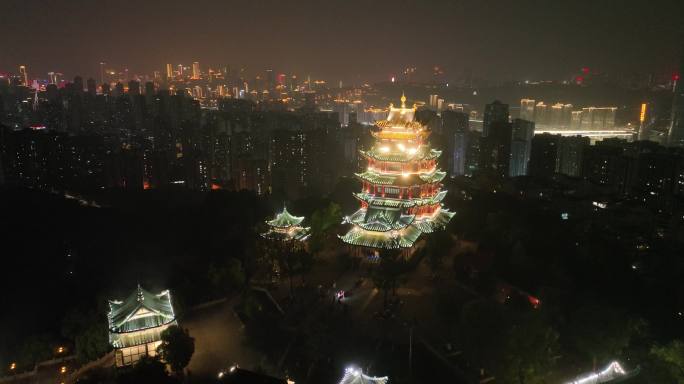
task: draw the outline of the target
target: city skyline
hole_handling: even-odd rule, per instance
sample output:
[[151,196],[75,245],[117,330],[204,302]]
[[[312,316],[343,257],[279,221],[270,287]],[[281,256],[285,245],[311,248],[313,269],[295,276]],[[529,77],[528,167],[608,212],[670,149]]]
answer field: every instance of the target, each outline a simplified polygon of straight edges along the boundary
[[37,77],[56,71],[66,75],[99,78],[100,62],[140,75],[164,70],[167,63],[191,65],[198,60],[203,66],[228,64],[236,68],[247,67],[257,72],[270,68],[287,73],[295,72],[347,83],[388,80],[393,76],[400,77],[406,68],[419,68],[416,77],[429,79],[435,72],[451,81],[467,73],[494,80],[568,78],[584,67],[600,73],[651,73],[665,77],[677,71],[676,62],[682,46],[678,41],[682,33],[677,16],[681,14],[676,1],[658,0],[646,6],[637,1],[539,5],[527,0],[514,7],[497,1],[487,3],[434,1],[381,1],[368,4],[358,1],[340,4],[303,1],[285,4],[266,0],[253,3],[201,1],[185,7],[154,1],[137,4],[126,0],[115,5],[97,4],[78,0],[69,2],[11,1],[0,20],[0,43],[6,50],[0,58],[0,71],[13,72],[21,65],[27,66],[30,76]]

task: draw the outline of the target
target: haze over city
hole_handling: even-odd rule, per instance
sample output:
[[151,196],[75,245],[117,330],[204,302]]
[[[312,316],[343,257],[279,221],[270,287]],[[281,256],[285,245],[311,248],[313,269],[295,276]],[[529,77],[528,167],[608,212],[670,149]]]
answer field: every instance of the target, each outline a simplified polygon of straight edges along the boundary
[[19,65],[26,65],[37,73],[62,72],[68,75],[96,76],[100,60],[138,74],[149,73],[165,64],[198,61],[211,65],[229,64],[254,70],[271,68],[321,77],[329,81],[364,82],[384,80],[408,67],[415,66],[426,76],[434,65],[443,66],[451,80],[465,70],[471,70],[477,76],[495,80],[558,80],[584,66],[608,73],[650,72],[671,74],[677,69],[673,64],[681,46],[681,4],[673,0],[657,0],[645,4],[640,1],[563,1],[545,2],[526,0],[513,2],[495,1],[387,1],[230,1],[220,2],[203,0],[186,3],[153,0],[144,2],[125,0],[116,2],[9,0],[2,5],[0,43],[4,51],[0,58],[0,71],[9,71]]
[[684,384],[684,34],[684,7],[677,1],[312,1],[164,1],[4,0],[0,9],[0,302],[0,384],[257,384],[408,384],[434,382],[466,384]]

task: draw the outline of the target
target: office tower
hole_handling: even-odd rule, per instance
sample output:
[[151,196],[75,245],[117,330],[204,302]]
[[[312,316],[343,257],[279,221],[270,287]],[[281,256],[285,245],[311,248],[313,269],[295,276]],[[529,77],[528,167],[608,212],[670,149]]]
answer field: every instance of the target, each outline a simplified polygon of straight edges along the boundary
[[434,94],[430,94],[432,95],[429,95],[429,107],[433,110],[437,110],[438,106],[438,95]]
[[509,108],[508,104],[504,104],[497,100],[492,103],[486,105],[485,107],[483,119],[483,127],[482,136],[487,137],[490,133],[491,125],[496,122],[501,122],[508,123],[509,119]]
[[[675,85],[672,104],[671,121],[668,133],[668,146],[684,147],[684,81],[678,80]],[[680,60],[679,71],[679,76],[684,76],[684,49]]]
[[535,121],[535,100],[531,99],[521,99],[520,109],[520,113],[519,117],[521,119],[533,122]]
[[440,152],[432,149],[427,141],[429,130],[414,118],[416,108],[407,108],[405,104],[406,98],[402,95],[400,108],[391,107],[387,118],[377,122],[371,133],[375,139],[375,143],[371,149],[362,153],[368,161],[368,168],[363,172],[355,175],[362,183],[362,192],[353,194],[361,203],[360,209],[345,218],[345,223],[350,224],[352,228],[340,238],[360,255],[372,254],[389,249],[404,249],[404,256],[409,256],[415,243],[421,236],[444,228],[449,222],[454,214],[443,207],[441,202],[446,194],[441,185],[446,173],[439,170],[437,162]]
[[528,170],[530,176],[539,177],[549,177],[553,176],[557,169],[558,165],[558,149],[561,137],[561,135],[554,135],[547,133],[534,136],[531,141],[531,150]]
[[75,76],[74,79],[73,86],[75,91],[79,94],[83,93],[84,89],[84,87],[83,80],[81,76]]
[[446,146],[445,151],[447,162],[447,171],[450,177],[461,176],[465,175],[467,143],[469,128],[469,115],[465,113],[461,112],[447,110],[441,113],[442,121],[442,133],[445,138],[445,142]]
[[534,122],[522,119],[514,119],[512,125],[511,159],[511,161],[509,173],[511,177],[522,176],[527,175],[527,171],[530,155],[532,137],[534,136],[535,124]]
[[170,79],[172,79],[174,77],[173,74],[173,68],[172,64],[166,64],[166,76],[167,80]]
[[646,125],[645,121],[646,121],[647,108],[648,104],[646,103],[642,103],[640,108],[639,121],[639,125],[638,140],[647,140],[648,138],[648,134]]
[[505,178],[509,176],[510,160],[511,156],[512,124],[507,121],[498,120],[490,121],[489,128],[489,135],[482,137],[480,147],[480,157],[479,172],[498,178]]
[[28,87],[29,85],[27,71],[26,66],[22,65],[19,68],[19,72],[21,76],[21,85]]
[[333,111],[337,113],[338,114],[338,118],[341,125],[346,127],[349,123],[349,108],[350,110],[348,103],[347,103],[343,101],[336,101],[333,107]]
[[135,80],[131,80],[128,84],[128,93],[131,95],[140,95],[140,84],[139,82]]
[[86,84],[88,96],[96,96],[97,88],[96,81],[92,78],[88,78]]
[[182,64],[178,64],[177,69],[178,67],[178,75],[182,77],[184,72],[183,70],[183,66]]
[[99,63],[100,75],[100,84],[102,84],[106,81],[104,79],[105,73],[105,67],[106,63],[105,62],[101,62]]
[[274,73],[272,69],[267,69],[265,75],[265,81],[266,83],[264,88],[270,91],[275,87],[275,80]]
[[558,173],[570,176],[581,176],[582,158],[585,148],[590,145],[590,138],[581,136],[570,136],[568,137],[561,137],[558,150],[559,154],[558,169]]
[[471,177],[479,172],[480,164],[480,146],[482,138],[480,131],[469,130],[466,134],[466,138],[465,169],[465,175]]
[[192,79],[196,80],[200,79],[200,67],[199,62],[193,62],[192,67]]

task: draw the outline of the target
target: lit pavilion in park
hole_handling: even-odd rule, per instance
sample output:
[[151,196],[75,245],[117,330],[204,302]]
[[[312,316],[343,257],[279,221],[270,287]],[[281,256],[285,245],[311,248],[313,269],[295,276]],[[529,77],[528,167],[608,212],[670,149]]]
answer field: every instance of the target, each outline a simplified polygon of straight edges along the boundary
[[266,221],[268,228],[266,232],[262,234],[263,237],[269,239],[287,241],[293,240],[300,241],[305,241],[309,236],[310,228],[301,226],[301,224],[304,220],[304,216],[292,216],[284,205],[282,212],[278,213],[274,219]]
[[361,246],[376,250],[389,249],[402,249],[406,251],[405,255],[410,254],[416,242],[423,233],[431,233],[446,226],[454,214],[443,207],[441,203],[447,192],[441,189],[441,182],[447,174],[438,168],[437,160],[441,152],[431,148],[427,140],[430,130],[414,118],[416,107],[406,108],[406,97],[402,95],[400,108],[395,108],[391,103],[387,120],[377,121],[370,131],[375,139],[374,147],[360,153],[368,160],[368,167],[365,172],[355,174],[362,183],[362,192],[354,194],[361,204],[360,209],[344,219],[345,223],[351,224],[351,229],[340,238],[360,252]]
[[122,301],[116,300],[110,300],[108,317],[109,327],[109,342],[115,350],[115,361],[117,367],[132,365],[145,355],[155,356],[157,348],[161,343],[161,333],[170,326],[177,324],[171,301],[170,292],[167,290],[157,294],[150,293],[138,285],[136,291]]

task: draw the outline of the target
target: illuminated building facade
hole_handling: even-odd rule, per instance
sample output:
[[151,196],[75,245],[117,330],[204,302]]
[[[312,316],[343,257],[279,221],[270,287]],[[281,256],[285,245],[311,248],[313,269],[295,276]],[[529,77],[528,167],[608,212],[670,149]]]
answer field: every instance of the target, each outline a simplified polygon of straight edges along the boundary
[[22,64],[19,68],[19,70],[21,78],[21,85],[28,87],[29,86],[28,77],[27,71],[25,66],[23,65]]
[[669,146],[684,147],[684,81],[680,80],[679,77],[684,74],[684,52],[680,62],[679,73],[680,74],[675,76],[674,82],[671,118],[671,122],[668,133],[668,142]]
[[138,286],[136,291],[124,300],[109,300],[109,306],[110,310],[108,314],[109,330],[109,341],[115,352],[115,362],[117,367],[133,365],[143,356],[155,356],[157,348],[161,343],[161,333],[170,326],[177,324],[171,301],[170,292],[166,290],[158,294],[151,293]]
[[407,108],[405,104],[406,98],[402,96],[400,109],[390,105],[388,119],[379,121],[371,129],[371,133],[375,139],[375,144],[367,151],[360,151],[369,163],[366,172],[355,174],[362,183],[362,191],[354,195],[361,203],[361,208],[351,215],[345,218],[345,223],[351,224],[352,228],[340,238],[348,245],[376,249],[399,249],[410,250],[423,233],[430,233],[442,228],[450,221],[454,214],[443,208],[441,202],[448,191],[441,190],[441,182],[447,174],[437,168],[437,159],[442,152],[431,148],[427,141],[430,132],[427,127],[413,119],[417,108]]
[[199,62],[193,62],[192,67],[192,78],[193,80],[197,80],[200,79],[200,66]]
[[277,240],[288,241],[292,240],[299,241],[304,241],[309,237],[310,228],[301,226],[301,224],[304,220],[304,217],[293,216],[288,212],[286,207],[284,207],[282,212],[278,213],[273,220],[265,221],[269,229],[261,235],[265,238]]

